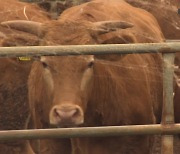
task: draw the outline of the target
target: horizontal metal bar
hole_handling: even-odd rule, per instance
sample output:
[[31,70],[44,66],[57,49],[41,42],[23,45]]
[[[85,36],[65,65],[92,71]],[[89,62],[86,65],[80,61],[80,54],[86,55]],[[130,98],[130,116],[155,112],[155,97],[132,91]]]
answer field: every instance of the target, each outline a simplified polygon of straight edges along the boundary
[[180,42],[180,39],[167,39],[166,42]]
[[13,47],[0,47],[0,56],[3,57],[27,56],[31,56],[35,55],[38,56],[44,55],[48,56],[73,55],[79,55],[98,54],[122,54],[141,53],[150,53],[164,52],[162,53],[169,52],[176,52],[180,51],[180,42],[173,42],[169,43],[148,43],[128,44],[116,44],[96,45],[78,45],[58,46],[33,46]]
[[83,137],[92,137],[113,136],[132,135],[147,135],[162,134],[160,135],[167,134],[180,134],[180,124],[166,125],[154,124],[156,125],[141,125],[121,126],[117,126],[97,127],[91,127],[71,128],[66,128],[46,129],[22,130],[18,130],[0,131],[0,141],[10,140],[25,139],[41,139],[50,138],[48,139],[57,138],[64,138]]

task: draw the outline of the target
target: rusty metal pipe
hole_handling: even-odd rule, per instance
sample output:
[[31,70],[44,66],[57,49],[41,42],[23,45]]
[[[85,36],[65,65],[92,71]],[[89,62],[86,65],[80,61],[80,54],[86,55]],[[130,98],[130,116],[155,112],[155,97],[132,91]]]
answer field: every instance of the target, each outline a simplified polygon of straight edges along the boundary
[[97,127],[92,127],[72,128],[64,128],[48,129],[20,130],[16,130],[0,131],[0,141],[10,140],[29,139],[41,139],[50,138],[48,139],[57,138],[63,138],[84,137],[100,137],[104,136],[105,137],[110,136],[114,136],[135,135],[147,135],[162,134],[160,135],[167,134],[180,134],[180,124],[167,125],[155,124],[153,125],[141,125],[121,126],[117,126]]
[[[175,54],[174,53],[170,53],[168,54],[163,54],[163,103],[162,120],[162,125],[171,124],[175,123],[174,122],[174,112],[173,95],[173,82],[174,67],[174,62]],[[173,154],[173,142],[174,138],[173,135],[166,135],[162,136],[162,143],[161,154]]]
[[160,52],[164,53],[169,52],[176,52],[180,51],[180,42],[172,42],[168,43],[148,43],[128,44],[116,44],[96,45],[78,45],[58,46],[33,46],[13,47],[0,47],[0,57],[7,57],[28,56],[35,56],[33,55],[39,56],[43,55],[48,56],[72,55],[78,55],[99,54],[122,54],[143,53],[155,53]]

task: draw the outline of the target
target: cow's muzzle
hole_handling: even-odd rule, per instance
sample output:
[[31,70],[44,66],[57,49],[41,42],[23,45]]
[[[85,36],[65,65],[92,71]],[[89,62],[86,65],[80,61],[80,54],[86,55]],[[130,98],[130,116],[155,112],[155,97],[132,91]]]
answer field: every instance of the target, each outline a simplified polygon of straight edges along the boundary
[[49,118],[50,120],[50,124],[54,125],[58,127],[72,127],[77,126],[83,123],[84,121],[84,115],[82,110],[80,106],[72,104],[66,104],[64,105],[57,105],[52,108],[50,112]]

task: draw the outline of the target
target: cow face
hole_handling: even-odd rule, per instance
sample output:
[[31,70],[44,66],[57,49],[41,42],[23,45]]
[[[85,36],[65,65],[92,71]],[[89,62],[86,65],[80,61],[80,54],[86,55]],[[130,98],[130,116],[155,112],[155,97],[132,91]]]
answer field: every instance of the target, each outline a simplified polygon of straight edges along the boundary
[[[82,124],[84,121],[84,113],[86,112],[86,108],[91,92],[93,80],[93,66],[94,56],[69,56],[65,57],[63,56],[61,57],[41,57],[40,63],[42,69],[43,81],[42,85],[45,87],[48,96],[48,100],[47,104],[51,104],[51,107],[48,106],[48,110],[50,108],[49,117],[50,124],[62,127],[76,126]],[[35,22],[29,21],[7,21],[0,24],[6,26],[16,29],[35,34],[41,38],[41,42],[40,45],[69,45],[88,44],[92,44],[103,43],[104,38],[103,37],[98,40],[98,36],[118,31],[122,29],[132,28],[133,24],[123,21],[109,21],[93,22],[95,23],[84,21],[80,22],[70,21],[52,21],[51,23],[43,24]],[[117,43],[124,43],[124,37],[120,36]],[[35,75],[31,80],[35,80],[39,76]],[[110,56],[112,60],[117,59],[111,56]],[[108,57],[105,56],[105,59],[109,59],[109,55]],[[42,103],[44,98],[40,98]],[[95,58],[104,58],[103,56]],[[47,116],[46,111],[44,116]],[[111,37],[110,40],[114,38]]]
[[52,107],[50,111],[49,116],[50,124],[60,127],[74,126],[82,124],[84,121],[84,114],[89,96],[91,91],[92,84],[93,78],[93,66],[94,60],[93,56],[63,56],[61,57],[41,57],[40,62],[43,67],[43,81],[46,88],[51,95]]

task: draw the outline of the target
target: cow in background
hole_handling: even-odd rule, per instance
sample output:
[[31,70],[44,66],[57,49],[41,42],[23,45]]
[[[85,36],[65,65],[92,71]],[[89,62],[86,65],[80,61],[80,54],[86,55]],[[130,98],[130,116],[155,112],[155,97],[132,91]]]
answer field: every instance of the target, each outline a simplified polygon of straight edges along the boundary
[[[57,57],[53,56],[46,57],[42,56],[39,61],[33,64],[28,83],[29,91],[29,102],[34,121],[37,127],[35,128],[48,128],[52,125],[58,127],[93,126],[113,126],[139,124],[153,124],[161,121],[157,117],[161,116],[162,94],[162,76],[161,66],[162,58],[160,54],[129,54],[126,55],[66,56]],[[97,0],[70,8],[63,12],[57,21],[53,21],[45,24],[33,22],[17,21],[12,21],[1,23],[6,26],[35,34],[35,30],[40,39],[40,45],[73,45],[96,44],[118,44],[163,42],[164,38],[156,19],[149,13],[141,9],[135,8],[123,1],[115,0]],[[121,153],[132,154],[148,154],[151,150],[153,136],[135,136],[133,137],[117,137],[95,138],[81,138],[71,139],[72,149],[72,154],[117,154]],[[45,149],[41,149],[41,153],[58,153],[57,148],[60,140],[41,140],[40,145],[47,145]]]
[[[25,129],[29,113],[28,99],[27,97],[28,93],[27,88],[27,81],[31,66],[32,60],[28,59],[24,60],[20,60],[17,56],[13,58],[0,58],[0,107],[0,130]],[[0,22],[11,20],[25,20],[42,22],[49,21],[49,15],[37,6],[31,4],[19,2],[18,0],[7,0],[3,1],[0,1]],[[31,34],[6,27],[0,26],[0,47],[23,46],[30,46],[39,44],[39,40],[37,36]],[[31,149],[25,141],[8,141],[4,142],[0,142],[0,154],[32,154]]]
[[36,2],[34,2],[42,8],[46,10],[50,15],[52,19],[57,19],[60,14],[65,10],[68,8],[73,7],[71,6],[79,5],[83,3],[90,1],[88,0],[45,0]]
[[180,15],[178,15],[177,8],[172,5],[168,5],[163,3],[159,1],[160,2],[154,1],[156,2],[151,2],[151,0],[147,1],[139,0],[125,0],[129,3],[134,6],[145,10],[149,12],[154,15],[158,22],[166,39],[180,39]]

